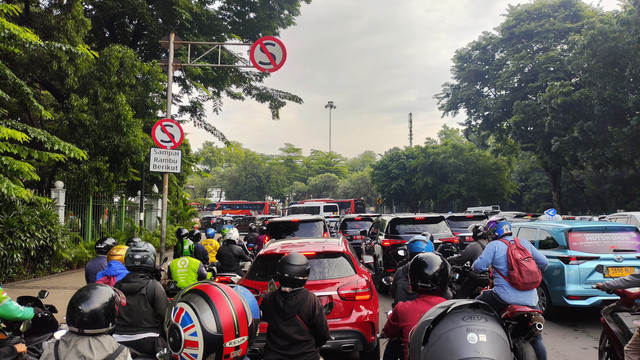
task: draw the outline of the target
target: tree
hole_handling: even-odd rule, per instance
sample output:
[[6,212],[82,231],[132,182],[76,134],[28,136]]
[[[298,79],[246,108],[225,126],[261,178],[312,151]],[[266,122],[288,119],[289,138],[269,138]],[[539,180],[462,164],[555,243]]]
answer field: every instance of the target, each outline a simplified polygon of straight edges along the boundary
[[348,171],[345,165],[346,158],[334,152],[326,152],[313,149],[308,157],[304,158],[302,162],[306,176],[308,177],[312,177],[328,173],[334,174],[339,178],[344,178],[347,174]]
[[364,171],[369,168],[371,164],[375,163],[377,159],[377,155],[374,151],[368,150],[353,158],[346,160],[345,165],[347,166],[350,173],[355,173],[359,172]]
[[487,146],[490,141],[495,145],[508,143],[507,138],[513,139],[522,150],[533,152],[549,180],[554,206],[562,212],[562,171],[568,165],[562,144],[581,120],[580,108],[573,107],[571,112],[567,112],[566,105],[556,102],[566,95],[558,96],[558,85],[574,80],[576,76],[566,60],[571,56],[570,40],[579,34],[585,26],[600,13],[578,0],[538,0],[531,3],[508,7],[505,21],[498,26],[495,33],[485,32],[475,41],[456,51],[452,73],[455,82],[443,84],[443,92],[437,95],[440,110],[445,114],[454,115],[463,109],[466,114],[465,135],[474,135],[480,145]]
[[364,199],[366,204],[376,204],[377,193],[371,181],[370,175],[372,170],[369,166],[365,170],[354,173],[350,173],[348,177],[339,181],[339,185],[337,191],[337,198],[345,199],[356,198],[360,198]]
[[335,196],[338,189],[339,183],[339,178],[334,174],[330,173],[326,173],[313,177],[309,178],[308,183],[308,190],[312,198],[331,198]]

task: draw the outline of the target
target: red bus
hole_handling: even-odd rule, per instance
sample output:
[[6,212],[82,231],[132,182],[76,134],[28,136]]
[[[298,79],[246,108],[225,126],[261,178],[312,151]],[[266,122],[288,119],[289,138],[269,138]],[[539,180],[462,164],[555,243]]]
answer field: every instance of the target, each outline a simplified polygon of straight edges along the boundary
[[247,201],[239,200],[237,201],[222,201],[218,202],[213,210],[223,215],[278,215],[278,209],[277,202],[273,201]]
[[363,199],[330,199],[327,198],[323,199],[308,199],[299,201],[296,203],[315,202],[319,202],[336,203],[338,206],[340,211],[340,215],[349,214],[358,214],[367,213],[366,205]]

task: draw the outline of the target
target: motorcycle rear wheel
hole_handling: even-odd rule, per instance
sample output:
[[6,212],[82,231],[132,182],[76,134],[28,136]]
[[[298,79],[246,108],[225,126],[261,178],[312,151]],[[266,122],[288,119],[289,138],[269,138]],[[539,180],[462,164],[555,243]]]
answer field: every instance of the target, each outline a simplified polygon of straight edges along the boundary
[[598,360],[622,360],[618,356],[613,345],[611,341],[604,330],[603,330],[600,337],[598,348]]
[[516,360],[536,360],[537,358],[534,350],[530,342],[522,340],[515,340],[513,345],[513,349],[514,355]]

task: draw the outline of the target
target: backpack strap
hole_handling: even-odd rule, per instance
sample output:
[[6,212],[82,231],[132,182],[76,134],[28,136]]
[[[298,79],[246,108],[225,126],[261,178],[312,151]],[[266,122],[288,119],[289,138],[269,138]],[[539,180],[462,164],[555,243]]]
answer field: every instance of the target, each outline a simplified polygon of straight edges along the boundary
[[120,354],[124,349],[125,347],[124,345],[120,344],[117,349],[106,358],[104,359],[107,360],[115,360]]
[[60,360],[59,355],[59,346],[60,340],[57,340],[54,345],[54,356],[55,360]]

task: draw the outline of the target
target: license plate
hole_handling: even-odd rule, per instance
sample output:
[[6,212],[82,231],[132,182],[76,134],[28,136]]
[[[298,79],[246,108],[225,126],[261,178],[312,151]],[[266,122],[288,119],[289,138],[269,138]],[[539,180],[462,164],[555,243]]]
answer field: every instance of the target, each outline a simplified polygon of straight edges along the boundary
[[605,273],[605,277],[622,277],[635,273],[635,268],[633,267],[608,267],[607,270],[608,270],[606,275]]

